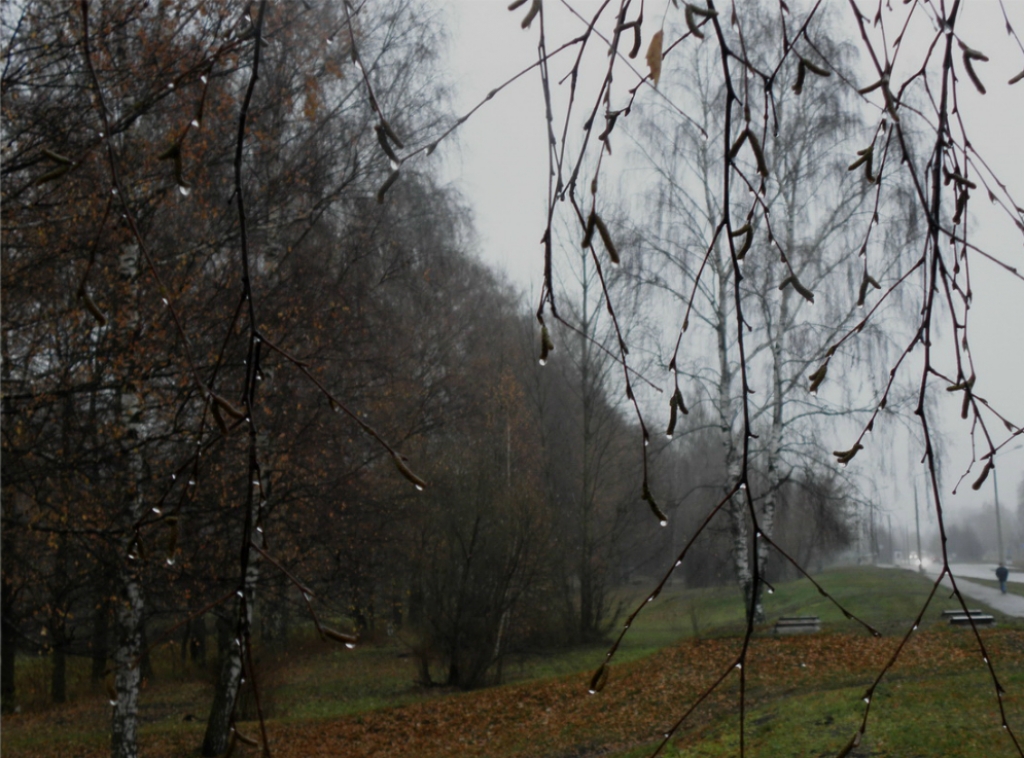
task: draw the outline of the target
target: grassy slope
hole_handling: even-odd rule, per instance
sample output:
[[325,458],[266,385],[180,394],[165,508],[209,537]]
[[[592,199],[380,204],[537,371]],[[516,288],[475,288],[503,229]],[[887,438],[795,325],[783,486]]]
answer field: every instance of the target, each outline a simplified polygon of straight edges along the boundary
[[[616,749],[623,755],[649,755],[651,736],[661,733],[714,678],[728,667],[739,649],[742,614],[735,590],[672,591],[647,606],[626,639],[606,691],[591,698],[585,694],[588,670],[604,657],[600,648],[512,661],[505,670],[520,682],[474,693],[427,692],[412,686],[412,662],[394,647],[364,647],[352,653],[322,648],[263,663],[276,718],[268,725],[275,756],[380,755],[582,756]],[[747,667],[749,708],[745,738],[754,755],[835,755],[856,728],[865,706],[859,698],[898,642],[898,637],[873,638],[847,619],[806,580],[781,585],[766,601],[768,615],[816,614],[825,621],[822,635],[776,639],[764,633],[755,640]],[[944,596],[936,598],[925,622],[875,696],[862,755],[1009,755],[1010,743],[1000,734],[997,701],[970,633],[935,627]],[[81,698],[69,707],[3,718],[3,756],[106,755],[108,710],[100,695]],[[905,631],[931,586],[913,573],[862,568],[824,574],[817,579],[849,608],[887,635]],[[142,754],[155,758],[193,754],[202,732],[201,721],[183,721],[185,713],[205,714],[209,685],[164,681],[147,688],[143,700]],[[674,741],[684,755],[736,755],[738,676],[730,676],[684,725]],[[1024,725],[1017,693],[1024,688],[1024,635],[1010,623],[984,633],[1009,693],[1004,699],[1011,725]],[[539,680],[570,670],[578,673]]]

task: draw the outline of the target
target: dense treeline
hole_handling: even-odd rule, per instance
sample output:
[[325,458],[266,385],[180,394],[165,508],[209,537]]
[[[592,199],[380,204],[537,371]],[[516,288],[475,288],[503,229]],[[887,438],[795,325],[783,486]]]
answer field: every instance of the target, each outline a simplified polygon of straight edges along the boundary
[[[249,644],[281,645],[296,624],[314,621],[325,640],[396,633],[416,652],[423,682],[469,687],[497,680],[507,653],[602,639],[617,616],[615,587],[662,569],[714,499],[726,467],[711,427],[651,448],[659,491],[673,525],[662,530],[637,498],[642,466],[637,430],[609,392],[613,342],[583,258],[574,330],[551,326],[555,349],[546,368],[537,365],[536,328],[513,289],[474,259],[470,216],[457,194],[439,185],[428,164],[398,162],[395,145],[428,145],[445,123],[445,90],[436,73],[443,37],[439,20],[417,4],[400,0],[361,6],[274,5],[257,20],[227,3],[118,1],[91,8],[44,1],[5,7],[3,95],[3,706],[13,707],[16,653],[47,651],[53,656],[52,699],[67,698],[66,656],[91,656],[94,681],[105,680],[115,713],[114,754],[134,755],[135,708],[150,643],[170,639],[199,661],[216,649],[219,681],[203,751],[221,753],[230,735]],[[842,500],[833,481],[789,481],[794,509],[776,528],[812,544],[825,545],[798,512],[820,513],[835,545],[847,540]],[[728,577],[728,535],[708,532],[680,576],[702,586]],[[255,39],[264,40],[257,94],[248,102]]]

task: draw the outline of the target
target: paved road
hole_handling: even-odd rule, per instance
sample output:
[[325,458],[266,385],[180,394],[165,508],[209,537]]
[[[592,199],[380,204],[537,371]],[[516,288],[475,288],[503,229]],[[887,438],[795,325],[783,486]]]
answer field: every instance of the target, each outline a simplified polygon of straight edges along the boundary
[[[996,564],[980,563],[955,563],[950,565],[956,578],[996,580],[995,572]],[[1010,567],[1008,583],[1024,583],[1024,570]],[[938,566],[931,566],[932,575],[937,575]]]
[[[1008,616],[1024,618],[1024,596],[1009,593],[1004,595],[996,588],[992,588],[970,581],[970,578],[995,580],[995,566],[987,564],[952,564],[951,568],[956,579],[958,587],[965,598],[980,602]],[[1024,583],[1024,571],[1011,570],[1009,583]],[[938,575],[939,568],[936,564],[927,568],[927,573],[933,578]],[[942,582],[945,587],[953,588],[947,576]],[[949,603],[954,601],[947,601],[943,608],[956,606]]]

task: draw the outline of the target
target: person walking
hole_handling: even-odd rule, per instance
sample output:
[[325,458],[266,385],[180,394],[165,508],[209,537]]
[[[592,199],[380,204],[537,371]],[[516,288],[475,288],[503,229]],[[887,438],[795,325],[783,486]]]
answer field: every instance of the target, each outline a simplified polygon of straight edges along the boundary
[[1002,594],[1007,594],[1007,581],[1009,572],[1005,565],[1001,563],[995,571]]

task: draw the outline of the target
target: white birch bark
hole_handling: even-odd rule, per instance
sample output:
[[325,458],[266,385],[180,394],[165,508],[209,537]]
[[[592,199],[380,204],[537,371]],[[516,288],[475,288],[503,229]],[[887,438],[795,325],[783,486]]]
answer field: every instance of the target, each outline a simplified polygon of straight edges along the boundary
[[[778,335],[771,345],[773,394],[772,405],[772,419],[768,438],[766,468],[766,492],[759,521],[759,525],[763,533],[769,536],[773,534],[774,524],[781,481],[780,460],[783,430],[783,390],[782,363],[784,332]],[[768,543],[760,539],[757,543],[757,562],[759,578],[764,579],[768,556]],[[763,623],[765,619],[762,597],[762,582],[755,588],[754,617],[755,623]],[[781,323],[785,323],[787,316],[787,298],[784,293],[782,304]]]
[[[732,263],[722,255],[716,255],[718,294],[716,306],[716,333],[719,364],[718,391],[718,411],[727,476],[725,490],[730,490],[741,477],[741,461],[733,433],[733,402],[732,391],[733,378],[728,352],[730,287],[729,267]],[[743,593],[745,606],[749,611],[752,586],[752,577],[749,554],[749,539],[747,525],[747,511],[742,494],[738,494],[732,498],[727,506],[732,544],[731,553],[736,579]]]
[[142,586],[134,566],[123,565],[119,573],[122,595],[117,605],[116,615],[117,631],[117,643],[113,656],[115,667],[115,680],[114,685],[116,696],[113,707],[111,755],[115,758],[137,758],[138,707],[141,673],[138,662],[141,652],[141,625],[144,605]]
[[127,499],[122,516],[123,536],[121,540],[122,561],[118,573],[120,596],[115,611],[117,642],[113,656],[115,671],[111,753],[114,758],[135,758],[137,751],[138,704],[141,673],[138,663],[142,652],[142,624],[144,605],[143,589],[140,575],[142,558],[135,531],[135,527],[142,515],[143,504],[141,486],[144,469],[140,446],[143,435],[141,404],[133,388],[128,387],[121,395],[121,414],[128,432],[126,436],[129,477]]
[[[144,474],[142,446],[146,433],[142,401],[135,387],[127,384],[120,394],[120,417],[126,431],[123,449],[127,462],[126,499],[121,514],[120,564],[118,569],[119,597],[115,610],[116,646],[112,657],[115,669],[113,711],[111,733],[111,754],[113,758],[133,758],[137,756],[138,705],[141,674],[139,663],[142,651],[142,632],[144,597],[141,576],[142,553],[135,528],[143,514],[142,486]],[[120,274],[125,280],[134,281],[138,274],[138,249],[131,245],[120,259]],[[126,329],[134,330],[138,320],[138,313],[131,313]]]
[[259,578],[259,564],[256,552],[250,552],[244,580],[244,597],[239,599],[239,616],[234,638],[223,655],[220,672],[202,747],[202,756],[221,756],[228,748],[231,727],[242,679],[246,639],[243,629],[250,629],[252,625],[257,582]]

